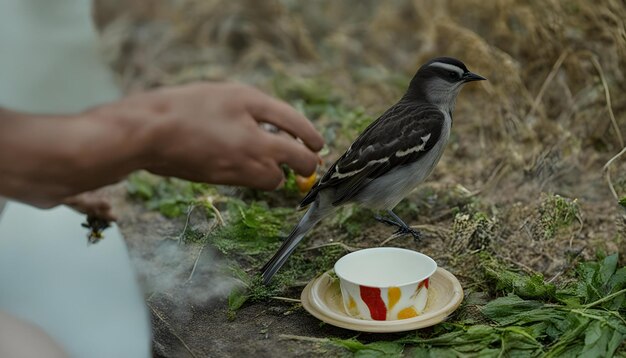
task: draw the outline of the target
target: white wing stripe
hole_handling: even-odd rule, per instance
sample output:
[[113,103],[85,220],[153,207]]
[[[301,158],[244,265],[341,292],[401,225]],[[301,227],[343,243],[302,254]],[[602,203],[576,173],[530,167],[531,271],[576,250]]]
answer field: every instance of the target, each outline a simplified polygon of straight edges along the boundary
[[423,142],[419,145],[405,150],[398,151],[394,154],[398,157],[406,156],[406,155],[424,150],[425,147],[427,142],[431,136],[431,134],[430,133],[425,136],[421,137],[422,141]]
[[[351,172],[343,173],[339,173],[339,168],[337,165],[334,172],[330,179],[334,178],[341,179],[355,175],[362,171],[370,165],[387,162],[389,158],[384,158],[370,161],[364,166]],[[398,157],[406,156],[406,155],[424,150],[427,143],[431,136],[430,132],[429,134],[421,137],[422,143],[419,145],[405,150],[398,151],[394,154]],[[355,162],[354,160],[350,165]]]
[[351,176],[357,174],[362,171],[367,167],[370,165],[375,164],[382,163],[388,161],[388,158],[381,158],[383,159],[374,160],[369,162],[363,167],[359,169],[346,173],[340,173],[336,170],[331,177],[332,178],[336,178],[340,179]]

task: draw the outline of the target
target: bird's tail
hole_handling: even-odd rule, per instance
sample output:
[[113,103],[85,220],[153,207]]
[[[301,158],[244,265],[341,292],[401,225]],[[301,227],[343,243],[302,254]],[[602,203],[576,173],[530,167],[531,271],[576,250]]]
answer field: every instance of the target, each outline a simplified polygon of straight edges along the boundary
[[316,215],[314,215],[315,207],[311,206],[304,216],[292,231],[276,253],[263,267],[262,272],[263,283],[268,284],[277,271],[281,268],[306,234],[321,218]]

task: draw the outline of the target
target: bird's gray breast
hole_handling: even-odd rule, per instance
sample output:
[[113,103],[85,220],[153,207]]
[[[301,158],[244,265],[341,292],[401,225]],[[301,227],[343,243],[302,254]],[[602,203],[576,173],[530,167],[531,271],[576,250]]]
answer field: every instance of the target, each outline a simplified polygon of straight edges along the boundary
[[392,209],[414,189],[419,184],[425,180],[431,173],[440,159],[444,151],[450,135],[451,123],[451,117],[448,111],[443,111],[445,118],[440,137],[434,146],[426,153],[414,162],[391,170],[386,174],[372,181],[355,197],[354,201],[362,205],[372,209]]

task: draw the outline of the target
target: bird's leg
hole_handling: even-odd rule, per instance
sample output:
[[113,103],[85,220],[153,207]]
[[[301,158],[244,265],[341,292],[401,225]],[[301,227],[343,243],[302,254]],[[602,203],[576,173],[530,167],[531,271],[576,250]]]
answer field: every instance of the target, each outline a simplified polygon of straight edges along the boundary
[[383,216],[377,215],[374,218],[378,221],[387,225],[394,226],[401,226],[401,224],[389,218]]
[[389,211],[388,209],[388,214],[393,218],[394,218],[399,228],[396,233],[407,234],[411,234],[414,238],[416,240],[420,240],[421,238],[421,234],[418,230],[414,229],[409,226],[399,217],[390,209]]
[[389,225],[398,227],[397,234],[411,234],[415,240],[421,240],[421,233],[417,230],[414,229],[409,226],[399,217],[391,210],[387,210],[387,212],[390,216],[390,218],[383,217],[379,216],[375,216],[376,220]]

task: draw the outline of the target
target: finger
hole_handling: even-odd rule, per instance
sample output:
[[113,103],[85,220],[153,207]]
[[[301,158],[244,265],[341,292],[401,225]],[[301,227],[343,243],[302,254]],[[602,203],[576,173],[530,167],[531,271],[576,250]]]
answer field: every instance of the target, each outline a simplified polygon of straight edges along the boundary
[[307,147],[314,151],[320,151],[324,144],[324,140],[308,119],[286,103],[271,97],[257,90],[250,98],[247,108],[249,112],[256,120],[270,123],[289,133],[295,137],[300,138]]
[[96,210],[96,216],[102,219],[109,221],[117,221],[117,216],[114,214],[112,206],[107,202],[103,202],[98,205],[98,206]]
[[276,163],[267,163],[261,166],[257,171],[260,175],[255,175],[256,179],[251,186],[258,189],[270,191],[278,189],[283,184],[285,180],[283,172],[280,168]]
[[317,167],[318,161],[318,156],[303,145],[294,139],[279,135],[269,133],[265,134],[273,152],[273,157],[277,159],[279,163],[288,165],[290,167],[298,174],[306,176],[310,176],[314,172]]
[[109,209],[101,213],[99,216],[103,219],[109,222],[116,222],[118,219],[117,215],[115,215],[115,214],[111,208],[109,208]]

